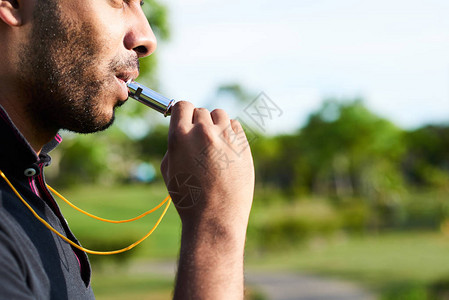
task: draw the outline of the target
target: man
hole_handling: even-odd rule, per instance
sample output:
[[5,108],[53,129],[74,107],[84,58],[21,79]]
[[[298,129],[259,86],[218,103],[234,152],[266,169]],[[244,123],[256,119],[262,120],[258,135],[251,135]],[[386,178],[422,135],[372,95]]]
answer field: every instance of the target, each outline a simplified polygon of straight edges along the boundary
[[[115,108],[123,104],[128,97],[125,82],[138,76],[138,59],[152,53],[156,47],[156,40],[142,11],[140,0],[0,0],[0,147],[0,169],[31,207],[55,229],[77,243],[45,185],[43,170],[50,162],[49,152],[61,140],[57,133],[61,128],[82,133],[94,132],[107,128],[113,121]],[[181,205],[188,196],[183,189],[172,195],[182,222],[182,232],[179,264],[174,295],[174,299],[243,299],[243,257],[245,237],[254,186],[254,170],[249,146],[238,156],[232,153],[232,135],[243,132],[240,123],[230,120],[223,110],[209,111],[197,108],[187,102],[179,102],[173,107],[169,133],[168,150],[161,167],[166,184],[190,175],[201,188],[200,196],[188,205]],[[86,254],[60,239],[34,217],[4,180],[0,179],[0,298],[9,299],[90,299],[94,296],[90,286],[90,269]],[[210,146],[233,159],[226,169],[215,168],[217,155],[210,151],[203,151]],[[200,155],[202,166],[209,167],[207,174],[195,159]]]

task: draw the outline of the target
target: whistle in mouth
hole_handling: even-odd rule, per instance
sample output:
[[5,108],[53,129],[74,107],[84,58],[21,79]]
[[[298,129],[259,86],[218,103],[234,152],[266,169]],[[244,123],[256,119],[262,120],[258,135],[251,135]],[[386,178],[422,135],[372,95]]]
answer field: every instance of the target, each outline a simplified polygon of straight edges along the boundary
[[149,88],[142,85],[134,81],[130,80],[126,83],[129,90],[129,97],[130,97],[155,110],[163,114],[165,117],[171,115],[171,108],[175,102],[173,99],[169,99],[154,91]]

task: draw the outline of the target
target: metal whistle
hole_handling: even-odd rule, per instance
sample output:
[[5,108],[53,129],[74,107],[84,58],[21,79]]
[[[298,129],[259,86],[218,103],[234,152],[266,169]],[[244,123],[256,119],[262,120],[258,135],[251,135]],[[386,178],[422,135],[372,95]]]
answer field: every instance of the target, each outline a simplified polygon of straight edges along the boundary
[[175,102],[172,98],[171,100],[152,90],[134,81],[130,80],[126,83],[129,90],[129,97],[130,97],[157,111],[161,113],[166,117],[171,115],[171,108]]

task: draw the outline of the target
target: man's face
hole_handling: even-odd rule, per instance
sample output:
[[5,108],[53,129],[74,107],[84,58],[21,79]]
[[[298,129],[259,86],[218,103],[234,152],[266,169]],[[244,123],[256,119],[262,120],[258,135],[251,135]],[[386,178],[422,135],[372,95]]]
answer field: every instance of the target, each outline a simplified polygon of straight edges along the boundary
[[34,20],[29,40],[21,50],[21,66],[24,89],[29,93],[29,115],[40,125],[49,130],[64,129],[82,133],[94,132],[107,128],[113,121],[115,108],[124,103],[128,96],[125,81],[138,76],[138,58],[150,54],[156,48],[156,41],[143,13],[140,6],[140,0],[77,0],[38,0],[33,16]]

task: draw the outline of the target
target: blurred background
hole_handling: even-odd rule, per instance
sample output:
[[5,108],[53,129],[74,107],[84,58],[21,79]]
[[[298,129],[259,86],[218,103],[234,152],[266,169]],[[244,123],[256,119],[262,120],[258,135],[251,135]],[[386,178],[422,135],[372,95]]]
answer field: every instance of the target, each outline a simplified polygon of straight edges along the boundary
[[[141,82],[171,98],[191,101],[197,106],[227,109],[231,117],[241,120],[250,141],[256,168],[256,189],[247,242],[246,261],[249,299],[336,299],[318,293],[335,288],[335,284],[351,284],[347,295],[342,294],[340,299],[348,299],[356,293],[356,299],[449,299],[449,17],[449,2],[441,0],[418,1],[286,0],[227,0],[145,0],[144,9],[160,43],[154,55],[141,61]],[[117,113],[115,125],[105,132],[92,135],[77,135],[63,131],[64,142],[52,154],[53,162],[47,173],[48,182],[80,207],[103,217],[121,219],[130,218],[157,205],[168,194],[158,168],[167,146],[167,119],[130,99]],[[91,256],[94,271],[93,286],[98,299],[169,299],[172,291],[174,266],[179,246],[180,224],[175,209],[171,207],[161,225],[149,239],[132,251],[111,257]],[[154,225],[161,211],[133,224],[117,225],[98,223],[61,204],[64,213],[74,232],[86,248],[113,250],[130,244],[141,237]],[[314,289],[316,298],[303,298]],[[300,285],[313,279],[316,285]]]

